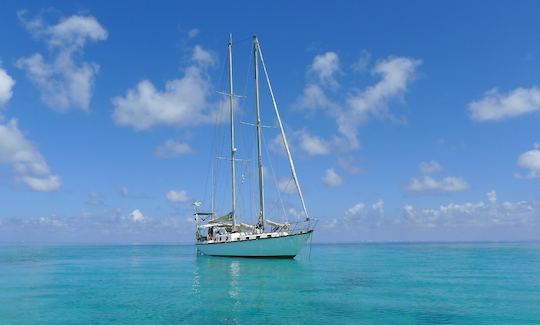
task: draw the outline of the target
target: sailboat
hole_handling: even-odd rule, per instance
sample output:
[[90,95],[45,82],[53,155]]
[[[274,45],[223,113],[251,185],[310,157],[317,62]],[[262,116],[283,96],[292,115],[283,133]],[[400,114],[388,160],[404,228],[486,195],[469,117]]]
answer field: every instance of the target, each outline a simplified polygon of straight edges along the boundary
[[[289,144],[285,132],[259,42],[257,37],[253,35],[253,59],[255,78],[255,120],[257,147],[258,190],[259,201],[257,222],[253,224],[241,223],[237,218],[237,194],[236,157],[234,107],[233,70],[232,41],[232,35],[228,42],[229,91],[227,95],[229,107],[230,141],[230,159],[231,193],[231,211],[224,216],[218,217],[214,211],[208,212],[199,212],[200,202],[195,203],[196,247],[199,254],[214,256],[274,258],[293,258],[297,255],[310,239],[317,221],[309,217],[302,190],[299,183]],[[293,223],[272,221],[267,218],[265,207],[265,179],[262,155],[262,130],[260,104],[259,79],[259,65],[261,65],[272,102],[276,119],[280,132],[289,165],[291,175],[303,209],[303,220]]]

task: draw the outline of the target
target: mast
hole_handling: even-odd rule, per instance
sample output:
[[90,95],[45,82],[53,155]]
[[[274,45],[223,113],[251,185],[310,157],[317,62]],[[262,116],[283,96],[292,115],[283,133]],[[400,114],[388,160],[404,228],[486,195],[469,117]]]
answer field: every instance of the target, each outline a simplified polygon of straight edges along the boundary
[[279,126],[282,137],[286,151],[293,179],[297,188],[303,209],[306,218],[306,222],[310,220],[307,210],[303,195],[298,179],[295,167],[292,156],[282,122],[278,108],[273,91],[268,74],[264,60],[262,52],[257,41],[257,47],[260,58],[267,83],[271,97],[273,103],[274,109]]
[[232,200],[232,209],[231,213],[232,217],[232,227],[233,233],[236,229],[236,175],[235,156],[237,150],[235,146],[235,139],[234,116],[234,102],[233,95],[234,97],[233,78],[233,71],[232,48],[232,35],[231,33],[228,44],[229,68],[229,95],[230,117],[230,133],[231,155],[231,172]]
[[259,189],[259,200],[260,208],[257,225],[257,228],[264,229],[265,208],[264,201],[264,174],[262,160],[262,151],[261,122],[259,100],[260,102],[259,89],[259,69],[258,65],[259,51],[259,46],[257,37],[253,35],[254,70],[255,72],[255,88],[256,110],[256,121],[257,139],[258,161]]

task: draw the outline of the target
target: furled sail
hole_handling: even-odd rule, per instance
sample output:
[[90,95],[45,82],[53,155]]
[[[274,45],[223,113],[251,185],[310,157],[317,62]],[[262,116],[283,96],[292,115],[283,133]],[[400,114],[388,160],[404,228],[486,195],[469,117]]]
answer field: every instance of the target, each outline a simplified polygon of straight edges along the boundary
[[237,225],[237,230],[241,232],[255,232],[256,228],[255,226],[243,223],[241,223]]
[[268,219],[265,220],[267,224],[275,228],[279,228],[285,231],[288,231],[290,228],[290,224],[288,223],[280,223],[272,221]]
[[226,215],[212,220],[207,223],[214,224],[219,223],[232,222],[233,218],[233,216],[232,212],[231,212]]

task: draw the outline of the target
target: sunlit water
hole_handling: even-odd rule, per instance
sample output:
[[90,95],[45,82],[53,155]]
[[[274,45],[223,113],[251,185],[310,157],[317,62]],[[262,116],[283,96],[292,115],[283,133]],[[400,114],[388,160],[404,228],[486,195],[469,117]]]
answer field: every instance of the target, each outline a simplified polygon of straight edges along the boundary
[[0,246],[0,324],[101,324],[110,323],[137,324],[158,323],[162,324],[183,323],[205,324],[212,322],[232,324],[264,323],[391,324],[540,324],[540,244],[527,243],[507,244],[390,244],[312,245],[311,254],[306,250],[295,260],[269,260],[209,257],[197,257],[193,246]]

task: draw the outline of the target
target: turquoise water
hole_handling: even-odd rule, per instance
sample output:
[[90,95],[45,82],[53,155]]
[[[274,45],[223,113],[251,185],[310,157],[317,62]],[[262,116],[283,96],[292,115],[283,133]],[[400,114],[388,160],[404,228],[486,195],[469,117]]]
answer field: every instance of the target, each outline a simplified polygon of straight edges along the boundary
[[540,244],[526,243],[507,244],[385,244],[313,245],[310,256],[307,250],[295,260],[267,260],[209,257],[196,257],[192,246],[0,246],[0,324],[101,324],[112,323],[135,324],[207,323],[244,324],[252,323],[405,324],[540,324]]

